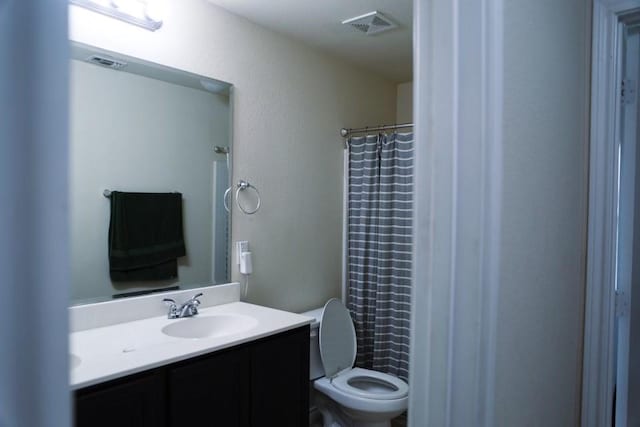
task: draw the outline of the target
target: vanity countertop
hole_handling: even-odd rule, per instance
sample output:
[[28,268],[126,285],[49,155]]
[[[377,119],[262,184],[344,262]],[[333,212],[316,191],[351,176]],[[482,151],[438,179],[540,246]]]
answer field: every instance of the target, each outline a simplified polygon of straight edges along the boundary
[[[226,304],[202,308],[196,317],[183,319],[168,319],[166,315],[78,331],[70,334],[70,384],[72,389],[78,389],[128,375],[255,340],[311,323],[312,319],[301,315],[242,302],[232,302]],[[187,322],[191,320],[217,316],[247,316],[242,319],[253,319],[242,331],[229,334],[204,338],[183,338],[169,336],[162,332],[163,328],[176,322]]]

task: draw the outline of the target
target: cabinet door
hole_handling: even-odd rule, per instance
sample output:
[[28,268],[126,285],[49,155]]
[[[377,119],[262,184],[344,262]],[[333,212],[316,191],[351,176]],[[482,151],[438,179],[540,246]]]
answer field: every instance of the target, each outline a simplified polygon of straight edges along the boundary
[[243,348],[219,353],[194,361],[190,361],[181,366],[169,369],[169,425],[173,427],[180,427],[190,425],[201,427],[244,427],[248,426],[249,388],[248,353],[247,348]]
[[308,426],[309,414],[309,327],[307,326],[289,333],[285,333],[257,343],[251,347],[251,392],[252,396],[251,419],[251,427],[299,427]]
[[164,400],[165,392],[164,377],[159,372],[136,377],[129,377],[124,380],[81,391],[76,394],[75,425],[79,427],[165,427],[165,404]]

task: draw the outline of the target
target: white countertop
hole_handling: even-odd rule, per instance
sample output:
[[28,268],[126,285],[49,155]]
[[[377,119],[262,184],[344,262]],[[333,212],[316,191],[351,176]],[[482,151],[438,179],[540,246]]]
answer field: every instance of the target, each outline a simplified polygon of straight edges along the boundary
[[[233,302],[214,306],[199,309],[199,317],[228,314],[249,316],[256,320],[255,326],[237,333],[216,337],[192,339],[171,337],[160,331],[165,326],[185,319],[167,319],[166,315],[78,331],[70,334],[70,350],[71,354],[70,383],[72,389],[77,389],[150,369],[251,341],[311,323],[313,319],[297,314],[241,302]],[[79,365],[75,366],[74,360],[80,359]]]

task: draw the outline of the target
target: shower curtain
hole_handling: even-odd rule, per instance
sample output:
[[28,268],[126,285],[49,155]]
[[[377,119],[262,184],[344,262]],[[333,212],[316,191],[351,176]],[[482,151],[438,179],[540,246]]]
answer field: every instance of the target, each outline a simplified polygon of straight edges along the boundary
[[356,329],[358,349],[357,366],[391,373],[407,381],[408,373],[412,255],[413,178],[413,133],[404,133],[376,136],[354,137],[349,140],[348,175],[348,264],[348,304]]

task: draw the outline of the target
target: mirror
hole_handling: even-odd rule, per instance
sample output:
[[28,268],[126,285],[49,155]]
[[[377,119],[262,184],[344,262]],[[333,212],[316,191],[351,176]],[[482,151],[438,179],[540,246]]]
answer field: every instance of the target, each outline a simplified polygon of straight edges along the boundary
[[[71,305],[95,302],[177,287],[184,289],[230,282],[230,216],[223,203],[224,192],[230,186],[231,166],[231,85],[227,83],[72,42],[70,96],[71,117],[70,130],[70,153]],[[177,277],[172,279],[135,281],[114,281],[110,278],[108,243],[111,201],[102,193],[106,191],[156,193],[181,193],[183,233],[186,255],[178,258]]]

